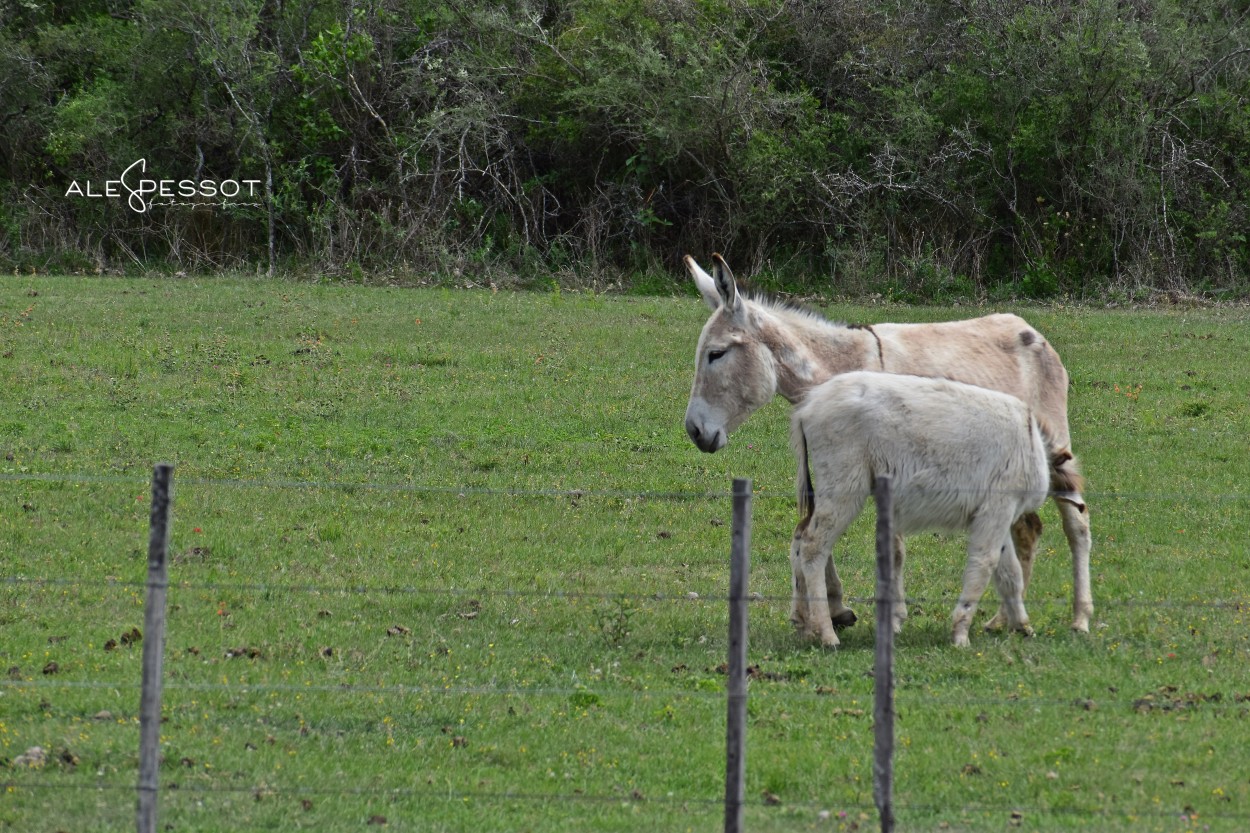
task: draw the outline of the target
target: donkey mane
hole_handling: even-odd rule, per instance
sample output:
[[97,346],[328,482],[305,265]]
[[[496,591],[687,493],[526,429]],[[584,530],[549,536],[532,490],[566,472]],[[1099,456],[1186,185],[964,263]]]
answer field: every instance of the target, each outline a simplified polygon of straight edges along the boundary
[[843,322],[831,319],[801,302],[753,289],[748,289],[744,295],[748,301],[790,321],[806,321],[831,328],[857,330],[866,329],[871,330],[871,324]]

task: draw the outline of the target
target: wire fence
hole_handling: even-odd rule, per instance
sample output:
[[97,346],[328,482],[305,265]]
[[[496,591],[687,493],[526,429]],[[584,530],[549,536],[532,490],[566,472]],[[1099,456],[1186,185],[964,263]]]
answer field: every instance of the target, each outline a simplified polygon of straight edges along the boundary
[[[559,590],[530,590],[484,585],[470,589],[426,586],[314,583],[197,581],[176,583],[176,589],[186,590],[241,593],[327,594],[370,596],[443,596],[453,598],[493,597],[519,599],[553,599],[595,601],[658,601],[676,603],[702,603],[711,600],[724,601],[728,598],[715,592],[702,593],[668,594],[662,592],[626,592]],[[1147,609],[1170,608],[1177,609],[1250,612],[1250,601],[1236,598],[1207,601],[1192,600],[1115,598],[1098,600],[1100,609],[1133,608]],[[145,588],[145,581],[115,579],[93,580],[14,576],[0,577],[0,585],[92,588],[90,589]],[[959,594],[950,593],[907,595],[908,604],[929,605],[952,604]],[[1070,602],[1062,597],[1029,598],[1029,607],[1067,606]],[[752,592],[750,601],[758,603],[789,603],[792,597]],[[873,596],[847,595],[847,602],[870,604],[876,600]]]
[[[281,478],[236,478],[178,477],[178,489],[193,487],[259,489],[401,492],[417,494],[463,496],[486,496],[507,498],[554,497],[577,499],[594,497],[670,501],[691,501],[728,500],[734,495],[730,489],[647,491],[613,489],[496,487],[467,485],[451,486],[433,484],[366,481]],[[1203,492],[1200,496],[1189,492],[1114,489],[1109,490],[1085,489],[1082,493],[1092,505],[1101,505],[1113,501],[1147,502],[1192,502],[1196,496],[1204,504],[1235,502],[1250,504],[1250,494],[1242,492]],[[118,474],[101,475],[78,472],[36,472],[22,473],[0,472],[0,482],[120,485],[147,488],[150,484],[144,476]],[[769,500],[793,503],[794,494],[788,491],[754,494],[754,501]]]
[[[317,580],[258,580],[254,578],[213,577],[211,570],[196,570],[194,579],[181,579],[175,567],[169,582],[170,604],[179,609],[172,622],[164,653],[182,659],[165,678],[164,689],[175,701],[166,707],[162,747],[193,747],[177,735],[259,731],[270,735],[306,732],[326,739],[362,735],[382,741],[404,731],[402,721],[389,723],[376,704],[418,700],[423,704],[467,700],[529,701],[546,699],[567,708],[624,702],[652,712],[674,701],[695,704],[703,720],[723,720],[725,687],[713,684],[725,671],[711,664],[691,671],[674,667],[670,678],[683,681],[641,688],[617,684],[609,674],[582,677],[534,671],[532,681],[519,683],[505,676],[467,682],[460,678],[415,683],[395,681],[394,674],[368,670],[345,671],[327,681],[315,682],[305,676],[289,682],[280,678],[295,664],[319,659],[331,663],[342,651],[375,650],[379,640],[395,639],[409,644],[420,639],[429,640],[417,651],[437,655],[450,643],[449,654],[472,637],[460,635],[449,641],[431,621],[462,628],[484,617],[483,599],[494,605],[505,602],[531,607],[568,604],[601,608],[598,614],[609,620],[593,623],[600,631],[595,649],[586,651],[582,666],[592,666],[630,643],[631,612],[645,607],[666,609],[665,616],[688,617],[695,611],[700,622],[719,619],[730,598],[721,587],[699,582],[686,584],[699,590],[656,589],[641,591],[578,587],[572,575],[568,586],[519,586],[497,583],[487,570],[469,586],[441,586],[432,582],[405,584],[341,578],[330,573]],[[126,826],[134,816],[124,805],[127,796],[135,796],[137,782],[130,765],[102,765],[109,755],[93,754],[94,776],[80,771],[85,743],[66,741],[80,725],[120,725],[112,737],[125,737],[139,721],[138,699],[132,695],[143,688],[140,678],[114,670],[94,670],[100,663],[78,661],[104,650],[110,653],[134,649],[132,644],[93,645],[64,650],[78,678],[65,679],[68,669],[52,668],[62,651],[45,650],[46,657],[11,657],[7,676],[0,680],[0,704],[9,704],[0,713],[0,742],[9,741],[0,751],[0,787],[6,796],[0,810],[17,818],[23,795],[81,795],[96,819],[110,819],[114,829]],[[307,779],[283,781],[279,770],[267,765],[250,772],[237,764],[228,778],[218,778],[205,770],[205,759],[175,764],[167,760],[161,769],[160,800],[179,807],[177,818],[183,821],[215,810],[185,807],[188,800],[195,802],[231,797],[259,804],[286,799],[297,803],[354,798],[369,802],[429,804],[567,806],[570,814],[578,813],[575,807],[630,808],[635,811],[666,807],[706,815],[709,821],[725,807],[725,801],[711,790],[685,789],[657,793],[652,790],[624,789],[605,792],[580,789],[494,789],[486,778],[475,782],[452,778],[440,785],[413,786],[410,780],[388,778],[367,767],[356,772],[357,781],[332,773],[318,783],[306,783]],[[1026,711],[1069,711],[1096,726],[1105,715],[1171,713],[1241,719],[1250,714],[1250,679],[1242,673],[1226,680],[1211,677],[1194,687],[1157,685],[1144,674],[1138,684],[1093,694],[1079,683],[1059,696],[1053,689],[993,695],[962,691],[942,693],[921,679],[909,679],[905,671],[896,688],[898,716],[905,725],[914,713],[941,711],[1001,711],[1016,720]],[[982,829],[981,817],[1005,817],[1015,826],[1020,818],[1049,820],[1053,828],[1078,819],[1095,824],[1135,819],[1215,825],[1235,829],[1250,826],[1250,814],[1217,796],[1197,811],[1188,803],[1169,809],[1148,801],[1110,806],[1104,797],[1076,802],[1058,790],[1032,790],[1033,801],[1014,795],[1008,800],[993,800],[994,789],[963,793],[956,804],[910,799],[908,791],[894,802],[894,811],[906,830],[908,819],[949,818],[948,829]],[[321,649],[311,658],[302,642],[296,650],[281,644],[300,642],[295,636],[275,637],[267,644],[232,639],[231,612],[217,607],[226,596],[287,605],[315,624],[321,613],[332,623],[336,617],[328,611],[312,610],[327,599],[354,599],[375,609],[369,638]],[[477,497],[503,501],[537,498],[571,502],[605,499],[675,505],[728,503],[732,492],[666,493],[546,489],[532,490],[447,488],[378,483],[343,483],[290,480],[235,480],[189,479],[178,484],[180,489],[285,491],[328,490],[348,492],[405,493],[447,499]],[[782,660],[767,656],[746,672],[752,682],[749,698],[765,712],[795,708],[823,709],[826,716],[867,727],[872,721],[872,704],[853,683],[796,687],[795,681],[822,675],[812,670],[827,655],[810,650]],[[127,594],[128,609],[114,618],[114,629],[138,616],[132,600],[148,586],[144,580],[108,575],[95,577],[36,574],[28,565],[38,563],[33,546],[20,540],[4,561],[9,565],[0,585],[11,599],[25,598],[22,612],[41,608],[41,619],[55,631],[56,616],[46,607],[58,601],[44,596]],[[876,806],[866,788],[842,789],[835,798],[820,802],[803,796],[777,795],[781,788],[764,779],[762,788],[747,794],[742,802],[751,812],[772,813],[782,804],[796,828],[812,819],[829,824],[831,829],[860,829],[875,818]],[[1230,617],[1239,624],[1250,603],[1240,596],[1237,584],[1228,584],[1227,596],[1205,599],[1094,597],[1101,617],[1175,611],[1214,617]],[[141,486],[145,481],[128,477],[77,475],[20,475],[0,475],[0,482],[73,484],[79,486]],[[790,601],[789,594],[753,592],[749,604],[771,618],[758,626],[782,633],[766,640],[772,651],[786,639],[799,649],[798,638],[779,627],[775,617]],[[303,707],[280,711],[248,712],[249,698],[321,698],[341,704],[336,710],[305,714]],[[1149,630],[1127,628],[1115,638],[1119,650],[1166,658],[1168,653]],[[1175,501],[1175,494],[1087,494],[1092,506],[1112,502]],[[952,591],[907,598],[913,608],[947,609],[958,595]],[[35,748],[12,736],[18,732],[26,738],[41,736],[58,738],[44,749],[44,761],[20,760]],[[377,607],[399,600],[417,603],[403,625],[385,625],[401,618]],[[82,696],[63,712],[44,705],[62,692],[77,692]],[[1030,610],[1067,606],[1068,599],[1056,596],[1029,598]],[[188,729],[178,717],[193,699],[205,718]],[[1222,505],[1244,502],[1248,497],[1237,494],[1202,495],[1203,502]],[[425,829],[412,821],[404,828],[400,817],[376,815],[369,822],[405,829]],[[446,745],[454,749],[461,741],[454,723],[437,729]],[[486,639],[507,639],[507,620],[497,616]],[[556,615],[557,628],[588,627],[585,611],[579,620]],[[542,628],[543,614],[538,614],[516,638],[523,640]],[[1244,657],[1246,650],[1242,645],[1214,646],[1211,650]],[[74,641],[59,633],[50,633],[45,639],[51,648]],[[362,699],[370,702],[359,717],[343,719],[356,705]],[[106,695],[107,716],[89,711],[100,703],[93,695]],[[872,606],[875,596],[850,596],[851,603]],[[208,672],[196,676],[186,663],[198,660]],[[706,663],[709,649],[700,644],[695,663]],[[962,780],[975,782],[979,765],[971,765]],[[6,630],[12,629],[20,613],[6,616]],[[683,758],[683,750],[672,751],[674,766]],[[411,628],[413,620],[424,617],[425,628]],[[719,730],[716,721],[704,727],[713,736]],[[684,682],[685,673],[699,678],[694,686]],[[727,540],[727,528],[709,532]],[[845,702],[846,692],[857,693],[858,701]],[[425,719],[409,715],[409,724],[425,723]],[[905,637],[900,651],[905,658],[909,647]],[[579,635],[557,639],[565,646]],[[223,671],[235,660],[241,670]],[[475,644],[469,651],[481,655],[483,646]],[[35,644],[28,629],[23,644]],[[1073,741],[1073,755],[1079,754],[1080,741]],[[199,703],[200,695],[209,695],[213,702]],[[761,499],[792,499],[781,494]],[[770,554],[762,557],[775,564],[779,560]],[[708,637],[713,648],[721,637]],[[905,768],[900,774],[900,783],[907,781]],[[446,610],[434,611],[429,606],[439,604]],[[137,633],[134,643],[141,644],[143,635]],[[1240,729],[1244,722],[1229,724]],[[360,644],[376,646],[361,650]]]

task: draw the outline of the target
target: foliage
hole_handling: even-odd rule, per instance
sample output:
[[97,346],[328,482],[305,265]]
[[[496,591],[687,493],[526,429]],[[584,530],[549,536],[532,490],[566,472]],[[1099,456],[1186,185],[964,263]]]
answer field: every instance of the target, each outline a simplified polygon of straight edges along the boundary
[[[160,266],[190,269],[271,265],[333,274],[425,274],[483,283],[516,280],[598,286],[625,272],[680,272],[679,255],[723,250],[737,263],[789,287],[932,298],[933,283],[991,297],[1167,292],[1243,294],[1249,286],[1250,19],[1236,0],[1035,3],[1028,0],[904,3],[888,0],[817,4],[764,0],[599,0],[442,3],[438,0],[222,0],[193,4],[180,0],[81,1],[61,4],[11,4],[0,21],[0,194],[0,259],[18,269],[48,269],[72,252],[96,271]],[[264,179],[265,206],[182,205],[139,217],[114,201],[68,198],[69,182],[106,182],[139,157],[163,178]]]

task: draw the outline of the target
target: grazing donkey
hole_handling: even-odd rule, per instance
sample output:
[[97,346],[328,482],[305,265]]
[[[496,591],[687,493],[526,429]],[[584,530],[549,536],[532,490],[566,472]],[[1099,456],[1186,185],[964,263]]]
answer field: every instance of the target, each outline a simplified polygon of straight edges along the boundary
[[[830,322],[814,314],[741,294],[725,260],[713,254],[713,275],[707,275],[689,255],[684,260],[712,314],[700,334],[696,359],[696,374],[684,422],[691,440],[704,452],[714,452],[726,445],[728,435],[752,412],[778,394],[797,405],[812,388],[838,374],[860,370],[946,378],[1011,394],[1026,403],[1051,432],[1055,447],[1070,448],[1067,412],[1068,375],[1059,357],[1042,335],[1016,315],[998,314],[948,323],[851,326]],[[1052,492],[1072,554],[1074,630],[1088,632],[1093,609],[1089,570],[1090,532],[1088,511],[1079,487],[1075,460],[1069,453],[1051,467]],[[1011,530],[1026,589],[1042,526],[1035,511],[1018,518]],[[835,580],[828,581],[834,626],[849,626],[857,620],[853,612],[844,607]],[[1002,607],[987,628],[1007,626],[1007,611]]]
[[1070,456],[1065,449],[1055,449],[1026,404],[1012,395],[943,379],[860,371],[838,375],[811,390],[792,415],[791,438],[798,464],[797,484],[801,518],[794,533],[790,556],[794,581],[791,619],[797,627],[830,647],[838,645],[828,602],[842,594],[831,552],[838,539],[862,510],[876,476],[890,476],[894,510],[894,632],[898,633],[907,615],[903,585],[902,535],[931,529],[966,530],[970,539],[962,592],[952,615],[954,644],[966,648],[971,619],[992,575],[1008,628],[1032,635],[1023,601],[1023,573],[1012,543],[1011,525],[1016,518],[1040,507],[1047,497],[1052,463],[1060,470]]

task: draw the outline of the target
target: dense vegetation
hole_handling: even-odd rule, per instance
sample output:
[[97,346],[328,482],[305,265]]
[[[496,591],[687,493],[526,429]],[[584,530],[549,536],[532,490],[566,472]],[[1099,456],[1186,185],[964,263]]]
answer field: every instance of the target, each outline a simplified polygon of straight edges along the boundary
[[[0,261],[16,269],[108,271],[136,267],[305,269],[350,277],[377,272],[594,283],[649,270],[675,276],[681,253],[725,250],[743,271],[840,293],[879,291],[899,297],[1196,292],[1244,294],[1250,284],[1250,4],[1245,0],[950,0],[811,3],[764,0],[580,0],[565,2],[458,0],[81,0],[59,4],[7,3],[0,24]],[[270,199],[234,207],[155,206],[140,215],[120,200],[67,195],[73,183],[105,183],[142,158],[149,178],[257,181]]]

